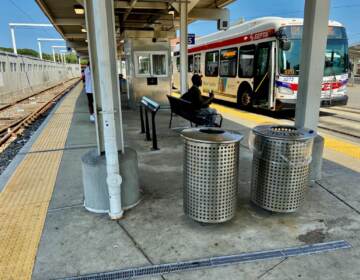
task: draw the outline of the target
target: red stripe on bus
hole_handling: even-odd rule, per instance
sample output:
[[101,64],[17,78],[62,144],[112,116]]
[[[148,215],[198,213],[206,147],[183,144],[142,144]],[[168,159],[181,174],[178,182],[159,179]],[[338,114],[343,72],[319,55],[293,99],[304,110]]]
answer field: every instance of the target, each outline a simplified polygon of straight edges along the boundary
[[221,41],[195,47],[189,49],[187,53],[192,53],[206,50],[222,48],[226,46],[229,46],[239,44],[245,42],[260,40],[262,39],[271,37],[275,35],[275,30],[273,29],[263,31],[252,34],[242,36]]
[[[327,82],[322,84],[322,91],[328,91],[332,89],[338,89],[344,84],[340,82]],[[289,83],[289,88],[293,91],[298,91],[298,84],[294,83]]]

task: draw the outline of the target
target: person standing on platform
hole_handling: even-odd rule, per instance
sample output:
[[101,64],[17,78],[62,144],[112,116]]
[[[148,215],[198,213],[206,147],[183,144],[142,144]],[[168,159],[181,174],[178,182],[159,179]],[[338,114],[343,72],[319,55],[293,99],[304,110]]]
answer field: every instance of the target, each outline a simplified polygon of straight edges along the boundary
[[87,67],[86,67],[84,72],[85,76],[85,92],[87,96],[88,102],[88,107],[90,115],[90,120],[91,122],[95,122],[94,109],[93,98],[92,79],[92,75],[90,66],[90,62],[88,62]]

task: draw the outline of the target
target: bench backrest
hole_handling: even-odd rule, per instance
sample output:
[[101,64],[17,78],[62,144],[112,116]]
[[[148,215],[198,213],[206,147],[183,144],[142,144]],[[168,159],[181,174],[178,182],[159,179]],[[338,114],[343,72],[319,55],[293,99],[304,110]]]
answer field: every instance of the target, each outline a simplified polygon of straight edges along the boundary
[[188,120],[193,123],[200,125],[205,125],[208,121],[208,120],[202,116],[199,116],[198,111],[193,105],[192,103],[186,100],[185,100],[168,95],[167,96],[170,104],[171,110],[174,113]]
[[191,118],[195,116],[197,112],[191,102],[175,97],[168,95],[167,95],[170,105],[171,109],[174,113],[179,115],[185,118]]

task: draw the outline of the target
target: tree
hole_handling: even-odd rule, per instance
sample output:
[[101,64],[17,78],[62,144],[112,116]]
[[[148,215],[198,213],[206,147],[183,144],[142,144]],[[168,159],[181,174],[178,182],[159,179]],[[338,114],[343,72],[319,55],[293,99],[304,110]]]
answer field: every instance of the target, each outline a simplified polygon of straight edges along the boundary
[[[39,53],[36,51],[32,49],[25,48],[23,49],[17,49],[18,54],[23,55],[35,57],[39,57]],[[0,47],[0,50],[3,51],[13,53],[13,48],[10,48]]]
[[[39,53],[36,51],[32,49],[29,49],[25,48],[23,49],[19,49],[17,50],[18,54],[23,55],[39,58]],[[78,63],[78,58],[76,54],[74,53],[68,53],[70,54],[66,54],[65,58],[67,63],[71,63],[75,64]],[[44,60],[47,60],[52,61],[53,59],[53,55],[51,54],[46,53],[42,53],[42,56]],[[0,47],[0,51],[4,51],[6,52],[13,53],[13,48]],[[87,64],[87,60],[82,59],[81,62],[84,66],[85,65]]]

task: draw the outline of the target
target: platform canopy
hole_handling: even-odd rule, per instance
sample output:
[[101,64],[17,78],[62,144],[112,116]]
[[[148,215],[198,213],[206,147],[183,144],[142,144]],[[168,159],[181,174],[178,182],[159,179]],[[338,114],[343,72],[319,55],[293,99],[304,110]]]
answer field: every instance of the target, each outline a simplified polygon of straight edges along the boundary
[[[116,28],[116,36],[119,43],[122,39],[122,35],[125,30],[164,32],[174,32],[179,26],[179,5],[180,1],[166,0],[136,0],[124,1],[114,0]],[[68,0],[64,1],[54,0],[35,0],[57,30],[67,42],[69,46],[75,49],[79,55],[87,56],[88,52],[86,31],[85,16],[81,8],[84,4],[82,0]],[[188,23],[198,19],[214,19],[216,16],[216,9],[220,9],[236,0],[188,0]],[[75,8],[79,8],[76,13]],[[213,9],[211,14],[209,9]]]

